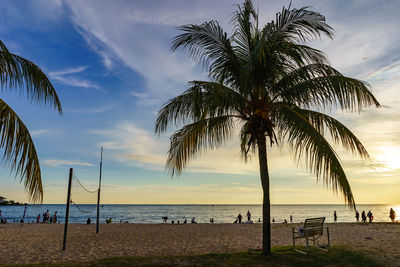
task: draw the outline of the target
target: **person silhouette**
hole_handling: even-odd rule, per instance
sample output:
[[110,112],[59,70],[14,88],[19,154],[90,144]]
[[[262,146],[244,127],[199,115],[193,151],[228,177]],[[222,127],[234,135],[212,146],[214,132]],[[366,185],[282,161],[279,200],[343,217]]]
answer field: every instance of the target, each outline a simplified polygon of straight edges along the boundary
[[390,214],[389,217],[394,224],[396,216],[396,215],[395,211],[391,208],[390,210]]
[[366,215],[365,211],[363,209],[361,216],[363,224],[364,223],[365,223],[367,218]]
[[240,224],[242,220],[242,216],[239,212],[238,218],[237,216],[238,220],[239,225]]

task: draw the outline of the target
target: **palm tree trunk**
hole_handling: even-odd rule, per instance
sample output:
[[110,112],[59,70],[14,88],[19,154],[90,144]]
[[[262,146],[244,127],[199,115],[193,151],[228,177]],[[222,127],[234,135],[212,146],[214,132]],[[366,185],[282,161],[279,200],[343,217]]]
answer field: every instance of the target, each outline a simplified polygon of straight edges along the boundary
[[266,140],[264,135],[257,140],[259,158],[260,174],[263,191],[263,245],[262,249],[264,254],[271,254],[271,231],[270,208],[270,196],[269,175],[268,170],[267,159]]

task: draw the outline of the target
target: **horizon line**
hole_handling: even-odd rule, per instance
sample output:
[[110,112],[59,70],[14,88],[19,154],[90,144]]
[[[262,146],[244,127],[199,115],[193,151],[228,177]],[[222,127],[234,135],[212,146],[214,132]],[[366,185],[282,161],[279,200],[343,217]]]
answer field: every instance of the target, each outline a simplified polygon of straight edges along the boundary
[[[232,203],[217,203],[213,204],[209,203],[100,203],[100,205],[200,205],[206,205],[210,206],[217,205],[244,205],[242,206],[251,205],[262,205],[262,203],[256,204],[255,203],[251,204],[246,203],[242,204]],[[348,206],[348,204],[332,203],[275,203],[270,206],[275,205],[333,205]],[[359,203],[355,205],[400,205],[400,204],[386,203]],[[26,203],[29,205],[66,205],[66,203]],[[85,203],[79,204],[78,202],[78,205],[97,205],[97,203]],[[12,206],[10,205],[5,205],[8,206]]]

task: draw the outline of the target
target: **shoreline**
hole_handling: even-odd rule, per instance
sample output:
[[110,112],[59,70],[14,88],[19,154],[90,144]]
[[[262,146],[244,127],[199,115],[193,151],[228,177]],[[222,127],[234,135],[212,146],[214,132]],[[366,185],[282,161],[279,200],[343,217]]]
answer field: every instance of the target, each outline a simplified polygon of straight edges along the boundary
[[[197,222],[193,224],[189,222],[185,224],[183,223],[173,223],[169,222],[165,223],[161,222],[157,223],[146,222],[140,223],[142,222],[113,222],[109,224],[104,222],[100,222],[99,225],[180,225],[224,225],[263,225],[263,222],[243,223],[234,223],[216,222],[212,223],[202,222]],[[376,224],[389,225],[400,225],[400,220],[394,223],[389,221],[385,222],[380,221],[376,222],[375,221],[370,223],[368,222],[362,223],[364,222],[325,222],[324,225],[336,225],[340,224],[347,225],[372,225]],[[22,223],[18,222],[8,222],[5,224],[0,224],[0,226],[5,225],[64,225],[64,222],[61,221],[56,223],[47,223],[39,222],[41,223],[31,222],[26,222]],[[271,226],[286,225],[295,226],[299,226],[305,222],[299,221],[301,222],[291,222],[293,223],[287,222],[288,223],[279,222],[271,223]],[[87,223],[79,222],[68,222],[68,225],[88,225]],[[96,221],[92,221],[90,225],[96,225]]]
[[[105,223],[106,219],[112,218],[114,222],[127,221],[130,223],[147,223],[156,224],[161,223],[164,216],[169,217],[168,222],[180,220],[181,224],[186,219],[190,222],[191,218],[195,217],[196,221],[202,223],[208,223],[210,218],[214,218],[214,223],[233,223],[240,212],[244,216],[249,209],[251,211],[253,222],[256,223],[260,217],[262,220],[262,209],[260,205],[254,205],[250,206],[242,205],[204,205],[134,205],[127,204],[123,205],[111,205],[105,204],[100,211],[100,222]],[[333,213],[337,210],[338,222],[356,222],[354,212],[343,205],[335,206],[322,204],[320,205],[271,205],[271,219],[274,218],[278,224],[285,220],[290,221],[290,215],[292,215],[295,222],[300,222],[307,218],[320,217],[326,217],[325,222],[333,222]],[[51,215],[58,210],[58,219],[64,222],[65,212],[65,205],[60,205],[36,205],[28,206],[25,219],[25,222],[35,222],[38,214],[42,215],[44,211],[49,210]],[[358,209],[360,213],[364,210],[367,212],[371,210],[374,216],[374,222],[390,222],[389,213],[391,206],[384,205],[364,206],[359,205]],[[81,208],[86,211],[90,210],[90,213],[83,213],[74,207],[71,207],[69,221],[75,223],[85,223],[90,216],[93,224],[96,219],[95,205],[90,204],[85,207]],[[24,212],[24,206],[2,206],[0,210],[4,209],[2,214],[9,222],[20,221]],[[400,205],[393,206],[398,214],[400,214]],[[400,220],[400,216],[398,216],[397,220]]]

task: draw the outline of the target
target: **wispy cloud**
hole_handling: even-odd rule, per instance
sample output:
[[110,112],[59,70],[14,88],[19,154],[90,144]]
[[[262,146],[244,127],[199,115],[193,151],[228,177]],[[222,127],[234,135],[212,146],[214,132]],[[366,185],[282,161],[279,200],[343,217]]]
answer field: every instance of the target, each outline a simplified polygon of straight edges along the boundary
[[[40,27],[41,29],[51,27],[57,25],[64,12],[63,4],[63,0],[55,0],[51,1],[41,0],[37,0],[33,1],[24,1],[23,5],[18,1],[0,1],[0,8],[2,17],[7,23],[7,27],[17,28],[22,26],[31,28]],[[6,23],[2,23],[1,28]]]
[[[161,23],[164,11],[160,10],[153,12],[144,3],[114,2],[110,5],[105,2],[100,6],[94,3],[77,1],[69,4],[72,15],[72,20],[89,45],[96,52],[103,58],[104,65],[109,69],[111,61],[117,61],[123,63],[144,78],[146,89],[153,99],[165,99],[184,89],[188,81],[198,78],[203,77],[196,64],[185,55],[178,53],[170,53],[170,41],[175,31],[174,25],[167,23]],[[159,3],[172,12],[179,5],[171,3],[172,7],[160,1]],[[148,23],[148,17],[153,17],[145,12],[155,13],[154,23]],[[169,20],[183,17],[179,16],[169,16]],[[156,104],[156,100],[151,103],[147,101],[147,105]],[[151,32],[157,32],[157,34],[148,34]],[[112,25],[106,21],[113,21]],[[132,17],[132,11],[136,14]]]
[[31,130],[30,133],[32,137],[38,137],[43,135],[46,134],[50,133],[50,131],[46,129],[39,129],[35,130]]
[[115,56],[110,48],[109,48],[94,34],[85,30],[81,25],[77,24],[75,24],[75,26],[76,30],[80,33],[85,40],[89,47],[98,54],[101,58],[103,62],[103,64],[108,70],[112,70],[113,68],[113,58],[115,58]]
[[110,106],[109,106],[107,107],[89,108],[72,108],[66,107],[68,108],[63,108],[64,112],[77,113],[101,113],[109,111],[115,108]]
[[397,60],[383,67],[376,70],[367,76],[366,79],[373,81],[385,81],[393,79],[399,79],[400,77],[400,60]]
[[146,193],[160,193],[166,190],[173,192],[197,192],[201,191],[207,193],[215,192],[226,193],[241,193],[260,192],[261,190],[260,186],[252,184],[246,185],[228,184],[224,184],[216,183],[214,184],[188,185],[141,185],[131,186],[123,185],[103,184],[102,186],[105,191],[112,191],[116,190],[121,191],[135,192]]
[[44,165],[52,167],[65,166],[65,165],[70,166],[70,165],[89,166],[93,166],[93,164],[86,162],[70,160],[49,159],[48,159],[46,159],[41,161],[42,165]]
[[[115,159],[149,169],[160,170],[164,169],[169,144],[168,139],[156,137],[153,133],[145,130],[130,122],[125,121],[117,124],[111,128],[99,130],[91,130],[90,133],[102,136],[106,139],[100,144],[105,148],[116,151],[114,155]],[[257,173],[258,168],[256,160],[247,164],[241,161],[238,142],[228,143],[228,145],[219,149],[200,154],[188,164],[186,171],[196,173],[224,173],[249,175]]]
[[79,79],[78,77],[71,75],[74,74],[81,73],[85,71],[88,67],[89,66],[78,66],[80,67],[71,68],[63,69],[65,70],[53,71],[49,72],[49,74],[50,78],[66,85],[77,87],[92,88],[99,90],[103,90],[100,86],[93,82],[86,79]]
[[152,95],[144,93],[133,92],[129,93],[134,97],[136,98],[136,101],[139,106],[150,106],[154,105],[160,101],[152,96]]
[[49,73],[50,75],[59,76],[78,73],[85,71],[88,67],[89,66],[77,66],[79,67],[71,68],[67,68],[63,70],[58,71],[54,71]]

